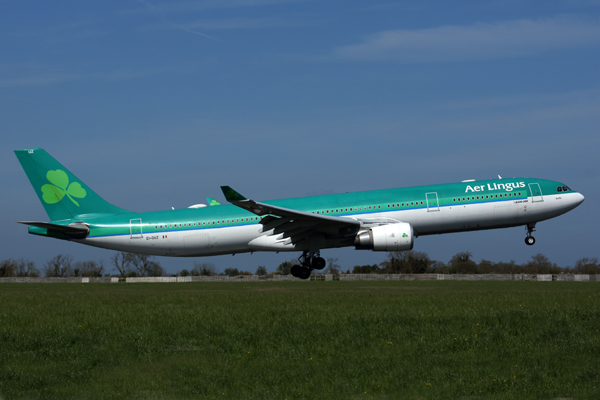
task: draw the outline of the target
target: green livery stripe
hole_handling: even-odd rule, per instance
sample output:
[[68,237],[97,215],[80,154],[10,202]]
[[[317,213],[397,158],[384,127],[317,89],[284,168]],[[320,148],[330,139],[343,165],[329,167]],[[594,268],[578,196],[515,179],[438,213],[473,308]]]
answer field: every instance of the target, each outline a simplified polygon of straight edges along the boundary
[[[265,203],[296,210],[333,216],[366,215],[376,213],[404,211],[428,208],[428,194],[436,194],[437,206],[444,207],[471,204],[489,203],[524,199],[531,195],[529,184],[539,184],[543,196],[559,194],[557,189],[567,187],[559,182],[524,178],[518,178],[509,180],[497,180],[468,182],[339,194],[265,201]],[[173,210],[109,217],[90,222],[91,228],[90,237],[130,235],[130,219],[142,219],[142,233],[155,233],[160,234],[190,230],[209,229],[257,224],[260,218],[249,212],[233,205],[221,205],[217,206],[194,209]],[[562,193],[574,191],[567,188]]]

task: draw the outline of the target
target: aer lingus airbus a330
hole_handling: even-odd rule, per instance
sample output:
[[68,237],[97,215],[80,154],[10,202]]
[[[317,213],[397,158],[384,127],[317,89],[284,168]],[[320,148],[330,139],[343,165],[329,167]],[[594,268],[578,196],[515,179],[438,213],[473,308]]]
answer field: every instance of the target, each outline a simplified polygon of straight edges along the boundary
[[227,185],[221,187],[227,201],[232,204],[222,205],[210,197],[208,206],[197,205],[184,209],[139,213],[119,208],[107,202],[41,148],[14,151],[50,219],[50,222],[20,222],[29,226],[29,233],[56,238],[113,250],[162,256],[195,257],[262,251],[300,251],[299,264],[292,268],[292,275],[306,280],[314,269],[322,269],[326,264],[319,250],[352,246],[359,249],[379,251],[402,251],[412,249],[416,236],[521,226],[527,229],[526,244],[532,245],[536,242],[532,235],[537,222],[555,217],[575,209],[585,198],[562,183],[549,180],[525,178],[498,179],[370,191],[285,199],[260,202],[248,199]]

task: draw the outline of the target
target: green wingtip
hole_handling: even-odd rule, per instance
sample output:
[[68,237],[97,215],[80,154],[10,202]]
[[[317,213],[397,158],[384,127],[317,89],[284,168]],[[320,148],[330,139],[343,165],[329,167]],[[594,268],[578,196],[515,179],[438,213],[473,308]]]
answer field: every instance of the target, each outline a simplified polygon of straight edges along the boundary
[[218,202],[218,201],[211,197],[207,197],[208,205],[211,206],[218,206],[222,204]]
[[226,200],[230,202],[241,201],[247,200],[247,198],[246,198],[236,191],[230,187],[228,186],[221,186],[222,191],[225,196]]

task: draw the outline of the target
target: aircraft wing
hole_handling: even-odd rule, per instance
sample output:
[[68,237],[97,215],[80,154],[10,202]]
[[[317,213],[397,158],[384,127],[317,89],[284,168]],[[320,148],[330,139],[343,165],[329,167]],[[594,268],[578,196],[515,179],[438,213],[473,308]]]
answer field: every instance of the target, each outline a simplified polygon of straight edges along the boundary
[[249,211],[259,216],[263,216],[261,222],[264,226],[263,231],[274,229],[274,233],[279,235],[284,239],[291,239],[292,242],[297,242],[315,233],[321,233],[326,234],[331,237],[336,237],[341,238],[355,235],[361,227],[361,221],[347,217],[339,217],[314,214],[306,212],[272,205],[258,202],[246,198],[228,186],[222,186],[221,188],[227,200],[233,204],[239,207]]

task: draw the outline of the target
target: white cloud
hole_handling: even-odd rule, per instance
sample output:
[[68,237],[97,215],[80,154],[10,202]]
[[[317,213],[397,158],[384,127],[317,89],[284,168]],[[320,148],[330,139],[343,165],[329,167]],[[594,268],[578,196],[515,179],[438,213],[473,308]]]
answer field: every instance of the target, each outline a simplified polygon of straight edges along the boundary
[[447,61],[494,59],[532,55],[551,50],[574,46],[590,46],[600,44],[600,20],[586,20],[576,17],[562,16],[550,19],[505,21],[494,23],[479,23],[468,26],[447,26],[416,30],[395,30],[385,31],[368,37],[361,43],[340,47],[332,52],[333,59],[369,61],[392,60],[407,63],[421,63]]

